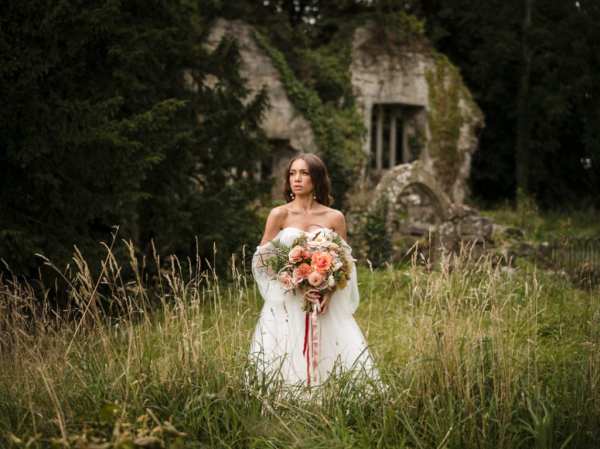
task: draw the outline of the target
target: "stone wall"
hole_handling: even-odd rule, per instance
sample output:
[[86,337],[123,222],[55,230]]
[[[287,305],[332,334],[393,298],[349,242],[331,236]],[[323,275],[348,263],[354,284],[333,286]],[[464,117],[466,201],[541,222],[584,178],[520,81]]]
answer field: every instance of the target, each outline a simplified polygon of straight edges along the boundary
[[[464,85],[456,68],[432,49],[413,50],[376,44],[373,31],[368,25],[356,29],[353,37],[351,70],[353,90],[367,130],[363,146],[365,153],[371,153],[372,139],[377,139],[372,123],[374,107],[378,105],[398,105],[424,112],[424,120],[416,118],[423,123],[420,158],[423,165],[441,180],[452,201],[462,203],[467,195],[467,180],[470,172],[471,154],[477,149],[477,131],[483,124],[483,117]],[[399,163],[411,161],[395,161]]]
[[246,86],[255,94],[266,86],[270,105],[262,123],[262,128],[269,139],[281,141],[288,141],[291,148],[298,151],[312,152],[316,151],[315,141],[312,129],[309,123],[294,107],[290,101],[282,83],[278,72],[268,55],[258,46],[253,37],[253,27],[241,21],[231,21],[220,19],[214,23],[205,46],[211,50],[217,47],[222,38],[226,37],[235,38],[240,48],[241,66],[240,71],[242,76],[246,81]]

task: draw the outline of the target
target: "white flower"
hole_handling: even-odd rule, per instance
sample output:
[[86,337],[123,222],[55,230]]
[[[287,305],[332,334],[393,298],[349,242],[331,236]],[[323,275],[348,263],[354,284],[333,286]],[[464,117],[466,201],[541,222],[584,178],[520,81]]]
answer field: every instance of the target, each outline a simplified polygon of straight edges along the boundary
[[334,279],[333,275],[330,275],[328,278],[328,286],[330,287],[334,287],[335,283],[335,279]]
[[317,242],[321,244],[325,243],[327,240],[325,236],[321,233],[320,233],[312,240],[315,242]]

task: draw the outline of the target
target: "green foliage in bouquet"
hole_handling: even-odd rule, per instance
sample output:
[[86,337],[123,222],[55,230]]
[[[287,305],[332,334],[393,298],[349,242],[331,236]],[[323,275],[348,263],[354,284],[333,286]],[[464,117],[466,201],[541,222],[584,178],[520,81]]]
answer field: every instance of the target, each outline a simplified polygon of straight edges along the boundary
[[[271,243],[273,250],[268,253],[269,255],[266,260],[265,264],[272,273],[277,273],[286,266],[289,262],[288,255],[290,250],[294,245],[290,246],[284,244],[277,239],[271,240]],[[298,240],[293,243],[296,244]]]

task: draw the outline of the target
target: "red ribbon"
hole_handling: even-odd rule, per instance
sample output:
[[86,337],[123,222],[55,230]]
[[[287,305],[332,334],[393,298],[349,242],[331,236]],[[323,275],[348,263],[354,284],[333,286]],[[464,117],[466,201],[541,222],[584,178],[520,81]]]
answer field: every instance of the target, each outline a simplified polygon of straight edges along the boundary
[[305,312],[305,331],[304,335],[303,354],[306,358],[307,378],[307,383],[310,387],[310,358],[308,350],[307,352],[308,346],[309,335],[310,323],[309,312]]
[[318,318],[319,304],[313,304],[311,312],[306,312],[305,317],[305,328],[303,350],[303,354],[306,358],[307,374],[307,385],[310,386],[313,381],[316,385],[319,381],[318,376],[318,361],[319,351]]

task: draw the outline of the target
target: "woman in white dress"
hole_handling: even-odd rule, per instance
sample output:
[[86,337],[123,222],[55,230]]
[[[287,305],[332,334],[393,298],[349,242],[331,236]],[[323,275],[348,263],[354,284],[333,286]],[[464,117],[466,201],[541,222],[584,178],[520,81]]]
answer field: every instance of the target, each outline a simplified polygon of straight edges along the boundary
[[[268,378],[289,385],[310,385],[321,384],[335,371],[364,375],[368,378],[377,379],[378,375],[364,337],[353,316],[359,302],[356,267],[351,256],[351,249],[347,242],[345,216],[339,211],[328,207],[331,202],[329,177],[325,166],[319,157],[310,153],[303,153],[293,158],[289,163],[285,176],[285,195],[287,204],[272,209],[267,219],[262,240],[253,256],[252,270],[264,303],[251,343],[250,356],[257,366],[259,373],[266,374]],[[310,290],[303,294],[284,291],[281,283],[272,276],[261,262],[272,248],[272,241],[277,240],[289,247],[299,235],[336,232],[343,240],[344,248],[351,262],[350,278],[346,286],[322,298],[317,290]],[[319,330],[319,344],[317,372],[309,373],[305,352],[307,319],[303,306],[305,298],[311,302],[320,302],[321,310],[318,316]]]

